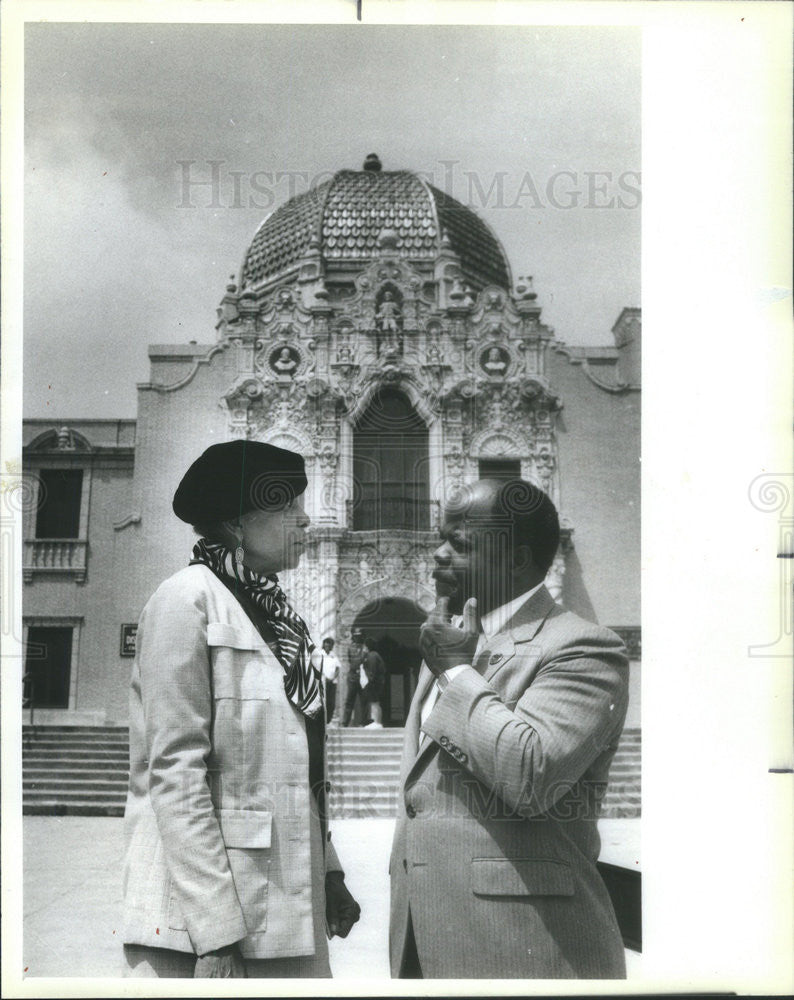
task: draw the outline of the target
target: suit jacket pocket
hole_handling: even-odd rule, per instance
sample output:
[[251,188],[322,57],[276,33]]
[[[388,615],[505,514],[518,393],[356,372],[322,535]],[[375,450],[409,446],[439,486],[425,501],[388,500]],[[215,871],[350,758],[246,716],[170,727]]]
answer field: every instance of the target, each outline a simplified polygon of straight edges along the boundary
[[176,897],[172,886],[169,896],[167,917],[168,921],[168,928],[177,930],[187,930],[187,925],[182,910]]
[[272,812],[261,810],[218,809],[217,813],[237,894],[243,913],[248,933],[263,933],[267,926],[269,875],[271,852]]
[[264,648],[265,642],[254,629],[252,625],[243,628],[233,624],[217,622],[207,622],[207,642],[209,646],[227,646],[239,649],[250,650]]
[[[213,699],[256,700],[267,700],[278,677],[273,677],[265,643],[252,627],[242,628],[231,624],[210,622],[207,626],[207,642],[211,652]],[[283,670],[274,672],[283,676]]]
[[474,858],[471,865],[472,892],[478,896],[567,896],[575,894],[572,869],[564,862],[550,859],[494,858]]
[[234,847],[254,849],[271,848],[272,820],[272,812],[263,810],[252,810],[228,808],[218,808],[216,812],[224,842],[227,848]]
[[[221,808],[216,811],[236,891],[249,933],[265,931],[267,923],[267,906],[272,826],[272,815],[271,811]],[[186,930],[186,922],[177,895],[171,882],[168,904],[168,926],[173,929]]]

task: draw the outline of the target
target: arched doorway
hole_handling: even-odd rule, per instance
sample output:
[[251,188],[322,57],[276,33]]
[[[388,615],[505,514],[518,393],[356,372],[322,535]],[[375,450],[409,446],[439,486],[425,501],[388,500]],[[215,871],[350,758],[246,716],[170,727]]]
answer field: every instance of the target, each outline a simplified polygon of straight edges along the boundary
[[392,727],[404,725],[412,696],[416,686],[416,680],[421,662],[419,647],[419,628],[426,618],[426,612],[416,603],[404,598],[386,596],[369,603],[358,613],[353,626],[354,632],[359,631],[372,642],[373,646],[385,661],[387,672],[383,701],[383,725]]

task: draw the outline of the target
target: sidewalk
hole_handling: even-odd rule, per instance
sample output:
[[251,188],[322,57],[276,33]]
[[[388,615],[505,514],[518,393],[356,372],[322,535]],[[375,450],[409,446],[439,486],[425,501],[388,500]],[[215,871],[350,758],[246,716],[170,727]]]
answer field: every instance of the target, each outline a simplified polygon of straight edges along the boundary
[[[121,949],[118,931],[122,900],[120,861],[123,849],[123,824],[120,818],[24,816],[24,870],[23,961],[27,977],[115,977],[121,974]],[[347,819],[332,822],[334,843],[347,872],[347,884],[362,907],[362,918],[346,940],[333,939],[330,943],[331,965],[335,978],[390,980],[387,945],[389,906],[388,862],[394,821],[390,819]],[[602,820],[603,859],[628,866],[639,861],[639,820]],[[638,977],[640,957],[628,951],[629,978]]]

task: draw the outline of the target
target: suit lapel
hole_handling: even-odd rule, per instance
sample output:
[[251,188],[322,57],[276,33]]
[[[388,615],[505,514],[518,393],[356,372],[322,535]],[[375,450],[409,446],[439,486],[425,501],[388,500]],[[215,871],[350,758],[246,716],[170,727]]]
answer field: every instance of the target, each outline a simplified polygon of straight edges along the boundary
[[[518,610],[501,631],[486,641],[483,648],[474,660],[473,666],[487,682],[514,656],[516,644],[530,641],[537,634],[546,618],[557,605],[544,585]],[[433,674],[423,662],[406,722],[404,750],[401,766],[401,788],[405,787],[413,775],[439,747],[433,740],[428,740],[420,750],[419,742],[421,734],[421,707],[434,681]]]
[[406,722],[405,733],[404,751],[401,767],[401,786],[403,786],[414,767],[434,748],[438,746],[430,739],[420,751],[419,744],[421,733],[421,707],[434,682],[434,676],[423,661]]
[[533,639],[556,604],[545,586],[542,586],[515,614],[497,634],[491,637],[475,661],[474,666],[487,682],[514,656],[516,644],[528,642]]

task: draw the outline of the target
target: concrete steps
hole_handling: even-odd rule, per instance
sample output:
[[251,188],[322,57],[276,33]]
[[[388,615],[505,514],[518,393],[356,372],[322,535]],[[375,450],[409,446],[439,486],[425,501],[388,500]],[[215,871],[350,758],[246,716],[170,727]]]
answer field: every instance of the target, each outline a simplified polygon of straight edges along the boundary
[[98,726],[23,726],[23,813],[27,815],[83,815],[122,816],[126,799],[129,762],[128,731],[126,727]]
[[[122,727],[24,726],[23,734],[23,814],[123,816],[128,780],[128,730]],[[392,817],[396,814],[403,729],[342,729],[333,727],[328,730],[328,763],[331,786],[328,800],[330,818]],[[609,785],[602,807],[602,816],[630,818],[640,816],[641,794],[641,735],[639,730],[626,730],[611,768]]]

